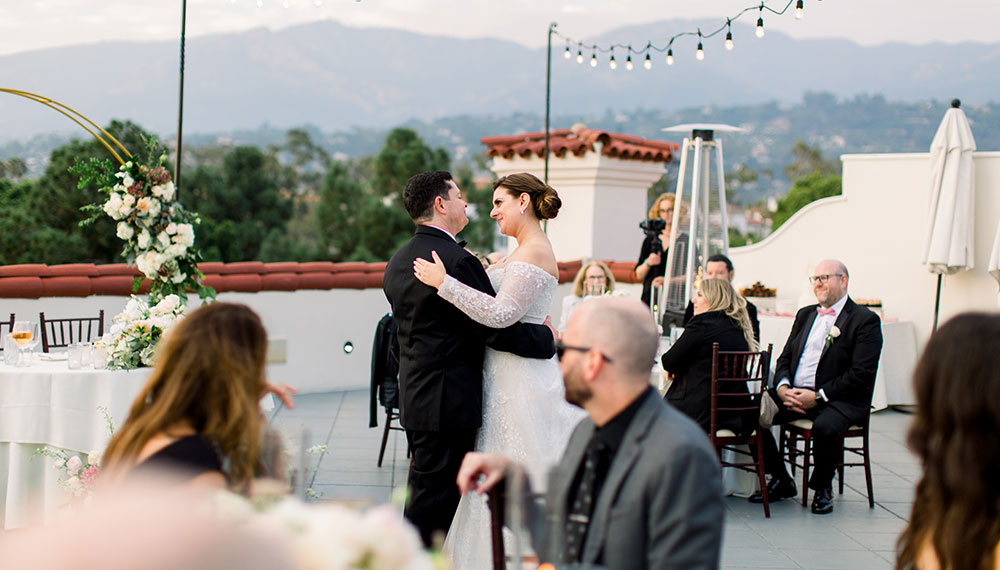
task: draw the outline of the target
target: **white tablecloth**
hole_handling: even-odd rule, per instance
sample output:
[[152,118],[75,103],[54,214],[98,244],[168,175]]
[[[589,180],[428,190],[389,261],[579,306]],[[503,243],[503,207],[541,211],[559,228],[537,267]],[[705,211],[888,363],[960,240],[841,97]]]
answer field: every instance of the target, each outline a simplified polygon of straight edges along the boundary
[[[894,405],[915,405],[915,399],[912,391],[911,378],[917,357],[915,332],[912,323],[908,321],[888,322],[882,321],[883,345],[873,395],[872,406],[875,411]],[[794,321],[794,317],[759,316],[760,326],[761,344],[764,348],[769,343],[773,343],[772,364],[773,369],[787,339]]]
[[60,472],[53,468],[50,459],[40,457],[31,460],[32,453],[46,445],[73,451],[86,452],[103,449],[110,436],[99,406],[106,408],[117,426],[121,424],[134,397],[148,377],[150,370],[117,371],[85,369],[69,370],[65,361],[36,363],[26,369],[0,364],[0,525],[4,528],[19,527],[38,521],[68,499],[57,483]]

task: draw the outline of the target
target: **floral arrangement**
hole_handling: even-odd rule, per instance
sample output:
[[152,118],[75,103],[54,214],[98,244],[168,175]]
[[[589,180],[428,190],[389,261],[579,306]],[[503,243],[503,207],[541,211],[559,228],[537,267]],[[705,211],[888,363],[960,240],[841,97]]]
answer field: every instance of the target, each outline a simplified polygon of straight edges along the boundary
[[[100,470],[102,452],[90,451],[83,460],[79,454],[46,446],[35,451],[32,457],[43,456],[51,458],[53,467],[63,473],[58,482],[74,498],[81,498],[87,501],[93,496],[93,492]],[[108,429],[109,437],[114,434],[114,424],[106,408],[100,406],[98,409],[102,414]]]
[[288,545],[300,568],[304,570],[352,570],[359,569],[400,570],[431,570],[447,567],[444,559],[426,552],[417,531],[403,519],[398,508],[391,505],[381,505],[361,511],[337,503],[329,502],[307,504],[293,497],[278,495],[265,495],[247,499],[228,491],[217,494],[214,507],[216,514],[235,524],[244,524],[256,528]]
[[[165,165],[167,158],[165,153],[152,160],[158,146],[156,140],[146,141],[151,166],[132,160],[125,162],[116,172],[109,160],[93,160],[77,163],[70,171],[81,176],[78,187],[83,188],[94,183],[107,198],[103,203],[84,206],[83,210],[92,215],[80,225],[91,223],[102,215],[107,215],[117,222],[116,235],[125,242],[122,253],[128,264],[136,266],[150,282],[150,296],[154,303],[169,295],[176,295],[185,301],[187,291],[197,291],[201,298],[216,296],[214,290],[201,284],[202,273],[197,269],[197,263],[201,258],[200,252],[194,247],[195,237],[194,227],[200,222],[198,216],[185,210],[176,199],[176,190]],[[137,276],[133,284],[133,292],[138,291],[142,278]]]
[[776,297],[776,289],[765,287],[760,281],[756,281],[752,286],[741,289],[740,294],[745,297]]
[[155,346],[165,331],[174,325],[184,312],[184,308],[178,295],[171,294],[164,297],[156,304],[151,307],[142,299],[133,295],[127,304],[124,311],[116,316],[109,332],[105,334],[102,340],[108,351],[109,357],[108,369],[132,369],[142,366],[153,366],[155,357]]

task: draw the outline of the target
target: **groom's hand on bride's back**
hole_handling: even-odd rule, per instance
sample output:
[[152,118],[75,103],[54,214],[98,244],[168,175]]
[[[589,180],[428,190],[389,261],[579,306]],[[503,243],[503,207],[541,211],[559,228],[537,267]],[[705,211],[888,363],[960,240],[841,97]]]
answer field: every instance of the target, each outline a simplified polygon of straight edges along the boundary
[[484,495],[505,477],[507,470],[512,463],[511,459],[498,454],[488,454],[476,452],[470,452],[465,455],[457,477],[457,484],[462,495],[472,490]]
[[549,328],[552,334],[553,339],[553,343],[554,343],[560,340],[560,333],[554,326],[550,315],[547,315],[543,323],[543,324]]

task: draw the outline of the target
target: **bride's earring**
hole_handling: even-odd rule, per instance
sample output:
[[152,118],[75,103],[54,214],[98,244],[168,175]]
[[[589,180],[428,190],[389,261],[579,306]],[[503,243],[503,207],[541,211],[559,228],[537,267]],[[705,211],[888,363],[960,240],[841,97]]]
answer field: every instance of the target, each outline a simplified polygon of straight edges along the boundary
[[524,216],[525,210],[523,207],[520,211],[520,214]]

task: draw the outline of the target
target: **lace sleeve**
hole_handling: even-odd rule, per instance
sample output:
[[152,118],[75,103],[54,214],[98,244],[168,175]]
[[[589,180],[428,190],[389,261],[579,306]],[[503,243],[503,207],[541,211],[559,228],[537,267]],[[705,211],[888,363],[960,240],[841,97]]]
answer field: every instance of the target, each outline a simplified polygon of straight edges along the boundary
[[526,263],[509,263],[505,268],[505,272],[501,286],[495,297],[464,284],[450,276],[446,276],[437,294],[477,322],[491,328],[504,328],[518,322],[525,314],[532,303],[545,287],[546,279],[554,278],[537,266]]

